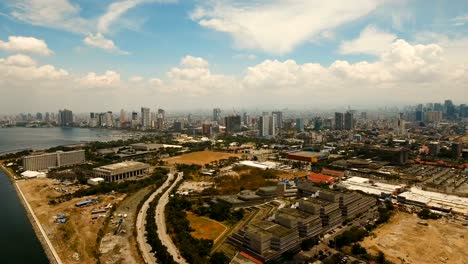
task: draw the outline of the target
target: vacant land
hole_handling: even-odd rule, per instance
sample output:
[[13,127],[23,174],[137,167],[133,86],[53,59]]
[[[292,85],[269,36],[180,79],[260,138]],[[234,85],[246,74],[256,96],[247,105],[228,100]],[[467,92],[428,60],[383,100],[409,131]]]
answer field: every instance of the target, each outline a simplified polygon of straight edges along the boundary
[[101,241],[99,250],[101,254],[100,259],[102,263],[112,264],[115,263],[144,263],[144,261],[141,257],[138,251],[136,239],[134,235],[135,221],[136,221],[138,204],[145,198],[145,195],[151,192],[151,187],[146,187],[136,192],[125,197],[125,198],[116,208],[114,216],[122,215],[126,214],[127,216],[123,221],[122,229],[126,233],[114,234],[118,224],[118,217],[114,218],[104,231],[104,236]]
[[[87,207],[81,208],[75,207],[75,203],[91,198],[89,197],[78,198],[55,205],[48,205],[49,198],[53,198],[62,194],[55,188],[62,188],[50,179],[45,178],[41,179],[35,179],[17,182],[41,224],[55,248],[63,263],[96,263],[96,245],[97,233],[104,223],[104,218],[100,218],[92,220],[91,210],[101,208],[105,206],[109,203],[118,203],[123,197],[123,195],[103,195],[98,197],[101,202]],[[53,218],[59,213],[63,213],[70,219],[64,224],[56,224]]]
[[187,219],[189,220],[191,228],[192,228],[196,231],[191,232],[191,234],[194,238],[201,239],[210,239],[214,241],[228,228],[220,223],[216,221],[203,217],[198,216],[190,212],[187,212]]
[[284,171],[281,171],[278,175],[279,178],[284,179],[288,179],[288,180],[296,178],[302,178],[310,174],[312,172],[308,171],[292,171],[288,172]]
[[194,152],[173,157],[163,160],[169,163],[169,164],[173,164],[202,165],[202,166],[206,164],[224,159],[227,159],[231,157],[235,157],[239,158],[242,156],[238,154],[225,153],[221,152],[209,151],[197,151],[199,152]]
[[460,224],[444,219],[427,221],[428,227],[417,223],[421,221],[417,216],[405,213],[396,213],[388,223],[375,230],[375,237],[368,237],[360,244],[364,247],[372,254],[376,254],[378,250],[382,251],[391,262],[395,263],[461,263],[465,263],[468,258],[468,229]]
[[215,184],[219,194],[225,195],[226,194],[236,194],[242,190],[256,190],[260,187],[269,186],[275,186],[277,183],[277,179],[279,172],[275,170],[263,170],[252,168],[241,166],[243,167],[236,168],[236,175],[227,175],[218,177],[214,179]]

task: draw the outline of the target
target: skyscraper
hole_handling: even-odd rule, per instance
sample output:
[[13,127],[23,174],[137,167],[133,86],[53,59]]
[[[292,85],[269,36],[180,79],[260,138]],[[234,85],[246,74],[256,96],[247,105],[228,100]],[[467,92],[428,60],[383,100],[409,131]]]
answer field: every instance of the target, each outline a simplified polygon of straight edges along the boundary
[[220,121],[221,113],[221,109],[219,108],[214,108],[213,111],[213,121],[219,122]]
[[344,129],[347,130],[353,130],[354,128],[354,122],[353,113],[349,111],[345,113],[344,118]]
[[226,133],[229,134],[236,133],[241,131],[241,117],[238,115],[234,115],[236,116],[229,116],[225,117]]
[[141,110],[141,121],[142,129],[146,130],[151,128],[151,121],[150,112],[150,108],[142,107]]
[[304,119],[302,118],[297,118],[296,121],[296,131],[299,132],[303,132],[304,130]]
[[73,114],[71,110],[63,109],[65,110],[59,110],[58,115],[58,124],[61,126],[71,126],[73,122]]
[[275,116],[276,121],[275,119],[276,127],[279,131],[280,130],[283,128],[283,113],[280,111],[275,111],[271,113],[273,114],[271,115]]
[[343,113],[337,112],[335,112],[335,130],[343,130],[344,124],[344,117]]
[[276,124],[276,120],[275,116],[269,115],[266,113],[264,113],[265,115],[260,116],[258,123],[259,132],[259,136],[268,138],[275,137],[277,133]]

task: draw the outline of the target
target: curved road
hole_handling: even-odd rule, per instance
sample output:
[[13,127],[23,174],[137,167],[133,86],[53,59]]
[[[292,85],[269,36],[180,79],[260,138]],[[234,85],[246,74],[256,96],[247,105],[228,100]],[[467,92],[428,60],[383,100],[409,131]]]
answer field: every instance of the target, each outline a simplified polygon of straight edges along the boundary
[[[167,178],[165,182],[145,201],[137,216],[136,224],[137,236],[137,243],[141,253],[144,260],[146,264],[156,263],[155,255],[151,253],[151,246],[147,243],[145,235],[146,231],[145,229],[146,223],[146,217],[148,208],[150,203],[154,200],[156,196],[160,193],[167,187],[174,177],[174,173],[169,173]],[[159,231],[159,226],[158,229]]]
[[167,232],[165,217],[165,207],[169,200],[169,195],[172,190],[177,184],[177,183],[183,179],[183,173],[177,172],[177,178],[172,185],[161,197],[157,205],[156,210],[155,218],[157,227],[158,236],[164,246],[166,246],[169,253],[173,256],[174,259],[177,263],[186,264],[188,263],[185,260],[181,255],[178,249],[173,242]]

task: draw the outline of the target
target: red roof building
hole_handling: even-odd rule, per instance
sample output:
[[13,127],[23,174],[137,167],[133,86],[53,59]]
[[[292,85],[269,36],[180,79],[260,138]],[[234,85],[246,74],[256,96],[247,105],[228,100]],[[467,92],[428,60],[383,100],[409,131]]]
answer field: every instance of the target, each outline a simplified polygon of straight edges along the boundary
[[312,173],[308,176],[308,180],[313,182],[314,183],[333,183],[337,180],[335,178],[330,176],[319,173]]

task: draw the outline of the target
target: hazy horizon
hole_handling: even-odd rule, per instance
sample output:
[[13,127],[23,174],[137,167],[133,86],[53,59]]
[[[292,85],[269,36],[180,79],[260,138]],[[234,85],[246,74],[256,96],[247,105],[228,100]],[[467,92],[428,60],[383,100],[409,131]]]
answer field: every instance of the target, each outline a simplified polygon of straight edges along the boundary
[[403,1],[363,0],[350,2],[336,1],[256,1],[214,0],[210,1],[144,0],[120,0],[92,2],[81,0],[54,0],[42,5],[40,0],[6,0],[0,6],[0,113],[43,112],[67,108],[77,113],[84,112],[126,109],[130,111],[142,106],[185,111],[218,107],[229,109],[248,109],[314,108],[318,109],[351,108],[372,108],[410,105],[452,99],[456,104],[467,103],[468,59],[465,52],[468,45],[468,2],[459,0],[441,4],[437,1]]

